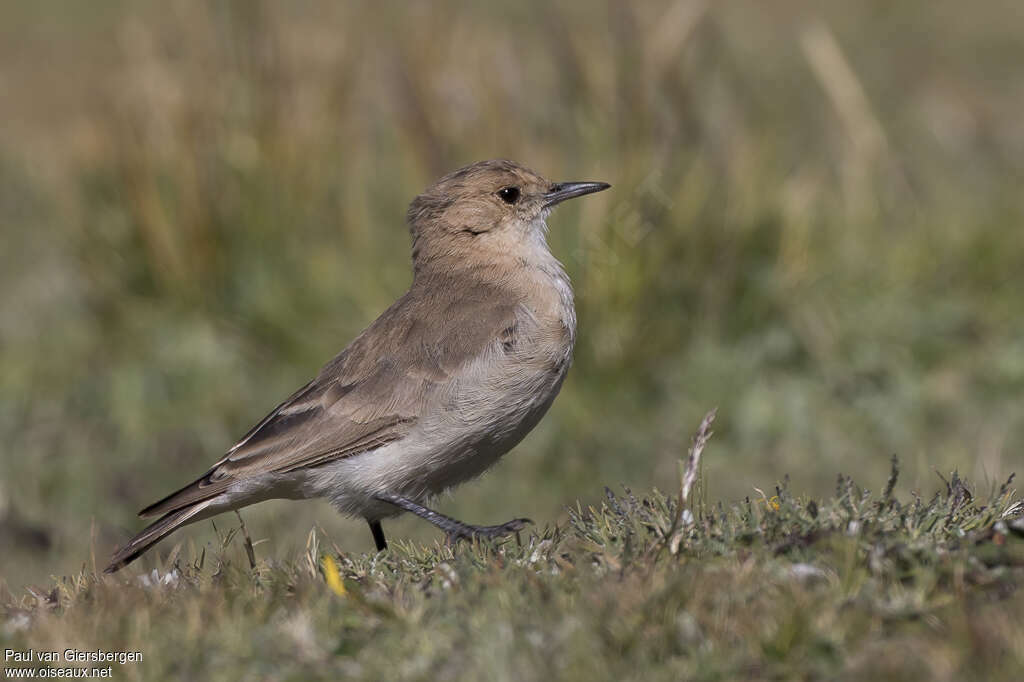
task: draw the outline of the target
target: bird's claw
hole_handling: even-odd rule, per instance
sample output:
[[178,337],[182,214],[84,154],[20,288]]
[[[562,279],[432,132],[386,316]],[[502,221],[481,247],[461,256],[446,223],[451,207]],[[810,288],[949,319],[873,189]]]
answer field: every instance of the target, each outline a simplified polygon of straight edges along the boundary
[[457,544],[461,540],[494,539],[517,533],[533,523],[532,519],[524,518],[517,518],[505,523],[493,526],[468,526],[450,531],[446,535],[446,544],[450,546]]

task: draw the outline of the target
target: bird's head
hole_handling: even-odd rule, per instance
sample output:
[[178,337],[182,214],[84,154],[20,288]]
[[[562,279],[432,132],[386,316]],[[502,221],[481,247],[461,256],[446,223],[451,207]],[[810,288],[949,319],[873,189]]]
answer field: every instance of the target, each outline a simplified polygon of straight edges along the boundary
[[555,205],[567,199],[607,189],[610,185],[602,182],[571,182],[553,183],[531,170],[508,160],[488,160],[469,165],[441,178],[411,203],[407,217],[413,240],[413,260],[417,270],[431,262],[451,268],[460,257],[472,260],[475,253],[502,254],[515,257],[520,251],[545,247],[546,216]]

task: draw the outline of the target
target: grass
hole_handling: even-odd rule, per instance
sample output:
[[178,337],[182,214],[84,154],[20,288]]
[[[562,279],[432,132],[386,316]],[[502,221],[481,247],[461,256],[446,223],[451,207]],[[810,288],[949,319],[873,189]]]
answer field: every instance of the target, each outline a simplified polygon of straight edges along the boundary
[[[152,666],[128,673],[144,677],[195,669],[223,676],[250,651],[272,671],[322,655],[324,671],[356,661],[365,675],[401,663],[412,677],[565,670],[635,677],[694,666],[694,676],[794,676],[805,653],[817,677],[927,671],[950,680],[972,663],[996,676],[991,650],[1020,663],[1019,597],[1010,576],[991,591],[942,571],[962,564],[965,577],[996,540],[956,545],[953,519],[922,545],[921,582],[875,573],[866,539],[837,526],[806,547],[776,556],[768,540],[703,554],[708,538],[659,557],[591,546],[565,510],[579,503],[602,519],[603,488],[677,491],[679,456],[708,405],[722,408],[698,493],[702,506],[733,517],[789,473],[778,516],[810,499],[829,510],[838,471],[879,488],[896,453],[902,470],[892,498],[927,509],[937,472],[960,471],[976,498],[957,515],[998,507],[988,496],[1017,466],[1024,443],[1024,239],[1023,41],[1016,5],[998,0],[967,9],[951,0],[910,3],[604,2],[436,3],[327,2],[89,3],[89,9],[46,0],[0,6],[0,547],[0,574],[12,604],[78,575],[141,527],[133,512],[197,476],[281,398],[302,384],[406,288],[410,275],[404,211],[411,198],[439,174],[480,159],[506,155],[559,180],[608,180],[614,188],[552,214],[550,242],[575,284],[580,330],[573,368],[549,415],[493,473],[439,501],[442,512],[484,524],[522,515],[537,519],[577,568],[576,579],[514,564],[528,550],[510,546],[486,557],[432,548],[435,532],[414,518],[389,523],[389,537],[410,543],[377,563],[388,572],[365,593],[401,617],[368,616],[356,598],[329,593],[304,559],[306,528],[336,541],[346,577],[368,566],[371,541],[363,523],[341,520],[326,504],[264,503],[244,513],[261,564],[254,584],[236,536],[225,551],[209,524],[191,527],[144,559],[140,571],[166,568],[175,541],[181,542],[179,588],[151,590],[77,577],[53,615],[41,606],[28,631],[2,635],[47,646],[101,641],[100,628],[126,628],[109,641],[145,643]],[[818,652],[768,654],[765,637],[785,630],[795,643],[833,642]],[[925,615],[888,620],[875,598],[891,605],[919,599]],[[827,579],[796,579],[787,565],[822,566]],[[440,564],[451,565],[460,587],[441,590]],[[657,531],[636,531],[629,551],[656,542]],[[361,656],[332,656],[340,641],[360,643]],[[221,650],[197,647],[202,636],[223,638]],[[208,548],[203,572],[186,568]],[[888,536],[914,547],[907,529]],[[1003,549],[1018,546],[1008,524]],[[619,560],[622,577],[599,566]]]
[[63,647],[143,652],[142,662],[115,665],[117,679],[409,679],[578,680],[855,679],[1014,680],[1024,664],[1024,622],[1020,584],[1024,574],[1024,508],[1007,483],[988,492],[973,491],[956,475],[930,498],[898,499],[894,492],[899,470],[896,459],[883,491],[875,494],[840,474],[834,495],[824,500],[795,495],[785,486],[730,506],[697,497],[692,514],[680,525],[677,497],[653,490],[641,495],[607,490],[600,504],[567,509],[568,520],[498,546],[400,543],[382,554],[344,552],[314,527],[303,552],[286,559],[262,557],[251,563],[242,534],[232,529],[208,549],[178,551],[147,574],[102,577],[90,568],[20,598],[4,595],[5,647],[18,650]]

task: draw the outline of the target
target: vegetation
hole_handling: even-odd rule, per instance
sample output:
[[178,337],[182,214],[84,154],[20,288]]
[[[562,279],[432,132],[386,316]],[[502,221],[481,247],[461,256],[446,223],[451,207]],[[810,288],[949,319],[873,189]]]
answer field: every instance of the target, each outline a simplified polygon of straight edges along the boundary
[[[366,677],[621,678],[1012,678],[1022,659],[1019,511],[1007,480],[1024,448],[1024,239],[1024,98],[1020,14],[1011,3],[709,3],[704,1],[471,3],[303,2],[58,3],[48,0],[0,6],[0,568],[3,646],[139,648],[147,660],[115,671],[122,679]],[[231,516],[183,530],[125,575],[97,581],[92,567],[141,525],[133,512],[198,474],[267,411],[301,384],[405,289],[410,276],[404,213],[408,201],[437,175],[472,161],[503,155],[557,180],[608,180],[614,188],[552,214],[550,242],[576,286],[580,331],[574,367],[549,416],[494,472],[441,501],[441,511],[481,524],[527,515],[540,523],[518,546],[443,548],[430,525],[408,518],[386,524],[395,551],[376,556],[364,523],[342,520],[325,504],[270,502],[243,512],[257,559],[251,570]],[[692,513],[674,553],[663,535],[676,515],[679,463],[695,423],[716,404],[721,410]],[[903,472],[894,487],[868,497],[838,472],[876,489],[886,481],[895,452]],[[340,597],[324,581],[323,555],[335,557],[347,591]]]
[[53,591],[7,604],[7,647],[44,649],[56,642],[85,650],[143,651],[143,661],[116,666],[119,679],[477,679],[508,680],[849,679],[1016,680],[1023,666],[1024,600],[1017,588],[1024,573],[1024,504],[1012,502],[1006,485],[978,500],[957,476],[930,500],[895,498],[896,461],[884,492],[875,495],[839,475],[834,498],[822,501],[792,495],[787,488],[727,507],[698,503],[688,523],[679,524],[676,498],[654,490],[644,496],[609,491],[599,505],[569,509],[567,522],[500,546],[401,543],[381,555],[345,553],[314,529],[298,557],[249,563],[238,534],[227,533],[218,552],[174,554],[164,565],[128,581],[98,577],[95,569],[59,581]]

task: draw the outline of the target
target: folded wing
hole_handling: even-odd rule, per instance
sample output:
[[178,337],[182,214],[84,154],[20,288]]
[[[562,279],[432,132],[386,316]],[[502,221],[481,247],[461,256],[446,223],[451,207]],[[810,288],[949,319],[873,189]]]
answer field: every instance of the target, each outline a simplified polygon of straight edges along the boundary
[[469,292],[438,282],[429,301],[420,293],[422,286],[402,297],[344,350],[321,370],[317,377],[275,408],[199,479],[139,512],[144,517],[168,514],[219,495],[240,479],[268,473],[281,473],[319,465],[376,448],[403,437],[452,384],[452,374],[479,355],[500,348],[502,332],[514,324],[518,300],[485,284]]

